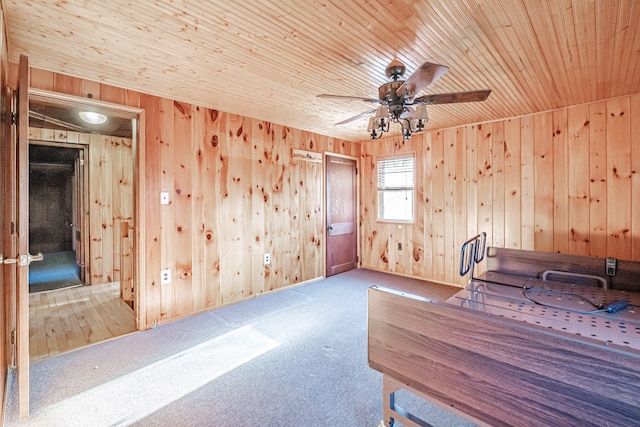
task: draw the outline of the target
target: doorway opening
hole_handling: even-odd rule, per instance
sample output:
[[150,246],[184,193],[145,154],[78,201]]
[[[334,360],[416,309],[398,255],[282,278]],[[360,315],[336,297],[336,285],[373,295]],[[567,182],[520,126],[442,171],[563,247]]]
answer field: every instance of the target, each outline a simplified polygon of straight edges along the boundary
[[[31,253],[41,253],[43,260],[29,266],[29,309],[30,361],[39,360],[136,331],[135,264],[135,196],[136,146],[139,112],[108,104],[41,91],[31,90],[29,102],[29,247]],[[87,123],[81,117],[85,111],[105,116],[104,123]]]
[[81,173],[78,167],[84,157],[84,149],[78,148],[57,147],[32,143],[29,147],[29,252],[43,254],[43,261],[32,263],[29,267],[29,293],[48,291],[73,286],[83,285],[85,264],[80,255],[85,251],[80,235],[79,223],[83,222],[82,216],[84,195],[80,193],[83,187],[78,183]]

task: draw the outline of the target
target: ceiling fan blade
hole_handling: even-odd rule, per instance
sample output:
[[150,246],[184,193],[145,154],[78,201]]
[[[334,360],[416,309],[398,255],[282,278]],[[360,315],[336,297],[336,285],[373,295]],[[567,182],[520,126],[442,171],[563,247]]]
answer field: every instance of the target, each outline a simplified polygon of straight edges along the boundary
[[349,96],[337,95],[325,94],[321,94],[316,96],[319,98],[342,99],[347,100],[355,100],[380,104],[382,102],[378,99],[374,98],[368,98]]
[[433,94],[415,98],[413,102],[415,104],[423,103],[428,104],[445,104],[452,103],[473,102],[486,100],[491,92],[490,89],[462,92],[438,94]]
[[336,124],[336,125],[340,125],[348,123],[356,120],[360,118],[374,113],[375,111],[376,113],[376,109],[373,109],[360,114],[342,121],[337,123]]
[[408,98],[412,98],[447,72],[449,68],[445,66],[427,62],[419,67],[397,90],[396,93],[399,96],[406,94]]

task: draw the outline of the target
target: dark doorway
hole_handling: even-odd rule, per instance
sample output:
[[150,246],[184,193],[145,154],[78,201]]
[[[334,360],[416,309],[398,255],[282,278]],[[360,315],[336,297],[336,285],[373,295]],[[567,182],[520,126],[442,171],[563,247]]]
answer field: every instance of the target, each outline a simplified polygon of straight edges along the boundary
[[30,293],[81,285],[79,267],[76,261],[76,249],[74,245],[74,187],[75,165],[80,154],[79,149],[30,144],[29,150],[29,253],[42,253],[44,257],[43,261],[30,265],[29,288]]

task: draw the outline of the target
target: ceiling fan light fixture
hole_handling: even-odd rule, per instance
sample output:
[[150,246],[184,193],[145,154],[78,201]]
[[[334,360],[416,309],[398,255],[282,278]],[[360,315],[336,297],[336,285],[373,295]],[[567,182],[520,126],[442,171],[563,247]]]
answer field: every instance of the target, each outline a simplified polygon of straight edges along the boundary
[[374,116],[370,118],[368,129],[372,132],[372,137],[374,140],[374,131],[379,131],[381,134],[388,131],[390,122],[389,107],[386,105],[382,105],[377,108]]
[[87,111],[79,111],[79,116],[83,121],[87,123],[96,125],[105,123],[108,117],[103,114],[95,112]]
[[418,132],[423,130],[425,125],[429,120],[428,115],[427,108],[426,104],[420,104],[416,107],[415,114],[411,118],[410,123],[410,127],[414,132]]

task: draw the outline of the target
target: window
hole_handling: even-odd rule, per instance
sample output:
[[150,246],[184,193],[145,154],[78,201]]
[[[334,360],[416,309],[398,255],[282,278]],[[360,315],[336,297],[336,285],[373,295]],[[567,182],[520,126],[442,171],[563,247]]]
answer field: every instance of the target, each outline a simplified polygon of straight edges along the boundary
[[412,222],[414,217],[414,203],[415,159],[413,154],[409,155],[395,156],[392,158],[385,158],[377,161],[377,169],[378,185],[377,183],[379,212],[378,213],[378,219],[382,221],[405,222]]

